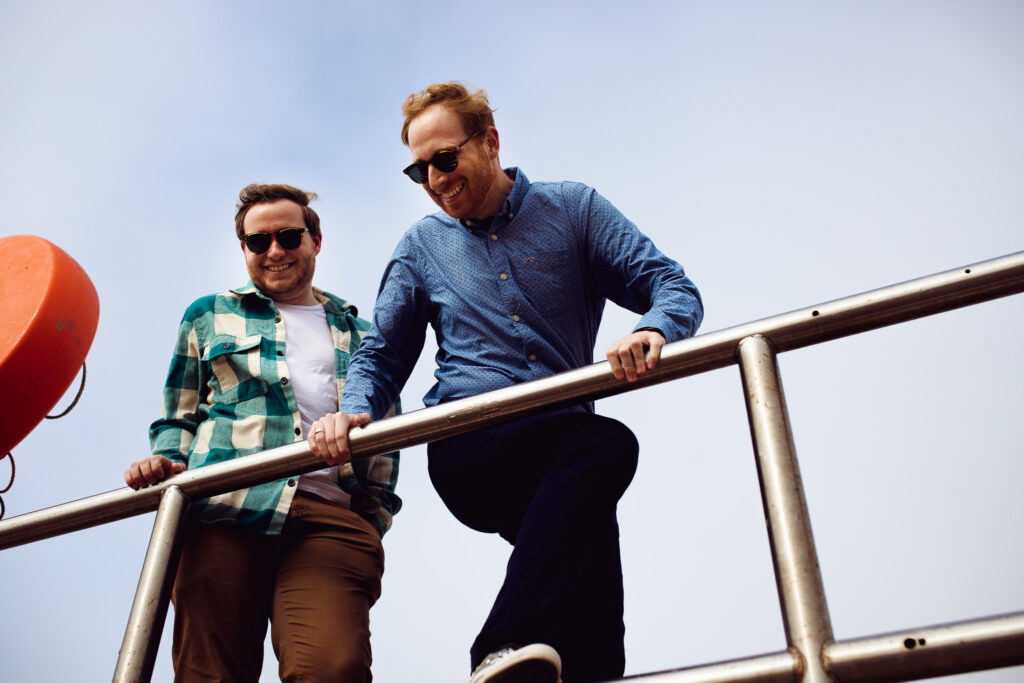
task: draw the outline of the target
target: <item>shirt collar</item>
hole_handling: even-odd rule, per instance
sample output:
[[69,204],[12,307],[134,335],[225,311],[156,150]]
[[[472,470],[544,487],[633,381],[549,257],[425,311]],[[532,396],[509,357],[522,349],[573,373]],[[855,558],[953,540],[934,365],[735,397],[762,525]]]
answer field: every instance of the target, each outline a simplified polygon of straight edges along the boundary
[[270,299],[263,294],[254,284],[251,278],[246,283],[246,284],[241,287],[229,290],[230,292],[240,296],[255,295],[258,297],[269,301]]
[[[337,302],[320,288],[313,287],[313,293],[316,300],[328,310],[338,314],[342,314],[346,311],[350,313],[354,316],[358,316],[358,310],[356,306],[345,300],[337,298]],[[267,302],[276,308],[276,306],[271,298],[267,296],[258,289],[250,278],[244,286],[229,290],[233,293],[240,296],[255,296]]]
[[500,212],[494,216],[483,219],[458,219],[461,225],[471,231],[489,231],[495,218],[504,217],[506,221],[511,220],[517,214],[527,190],[529,182],[524,173],[517,167],[511,167],[503,170],[507,176],[514,181],[513,188],[506,199]]

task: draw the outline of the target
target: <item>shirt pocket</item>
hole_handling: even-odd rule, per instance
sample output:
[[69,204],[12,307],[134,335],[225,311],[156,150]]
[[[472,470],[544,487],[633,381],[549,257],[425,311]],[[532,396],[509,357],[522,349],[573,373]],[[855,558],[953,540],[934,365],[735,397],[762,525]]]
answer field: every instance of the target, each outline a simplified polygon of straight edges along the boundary
[[267,393],[267,383],[261,375],[261,336],[237,337],[230,335],[217,335],[211,341],[205,352],[203,360],[209,362],[213,376],[210,383],[214,393],[214,402],[225,404],[233,404],[263,396]]
[[582,290],[582,281],[572,253],[568,250],[550,250],[510,256],[510,267],[520,290],[531,306],[541,314],[554,315],[580,305],[580,294]]

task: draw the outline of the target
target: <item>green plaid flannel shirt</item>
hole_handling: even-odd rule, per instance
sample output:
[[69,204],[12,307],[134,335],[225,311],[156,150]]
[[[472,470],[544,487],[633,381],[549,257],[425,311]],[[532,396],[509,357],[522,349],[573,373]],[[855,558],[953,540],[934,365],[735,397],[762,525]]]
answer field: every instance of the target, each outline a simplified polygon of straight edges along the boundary
[[[152,452],[186,464],[190,469],[239,457],[303,440],[300,415],[285,359],[285,326],[275,304],[249,281],[245,287],[197,299],[186,311],[181,324],[163,395],[163,416],[151,424],[149,432]],[[297,488],[297,476],[209,498],[193,504],[205,522],[232,521],[268,534],[280,534]],[[348,506],[374,524],[383,536],[402,504],[395,492],[400,454],[396,452],[354,461],[338,468],[340,486]],[[369,326],[354,306],[335,296],[314,288],[316,299],[324,305],[334,344],[337,396],[340,401],[351,356]]]

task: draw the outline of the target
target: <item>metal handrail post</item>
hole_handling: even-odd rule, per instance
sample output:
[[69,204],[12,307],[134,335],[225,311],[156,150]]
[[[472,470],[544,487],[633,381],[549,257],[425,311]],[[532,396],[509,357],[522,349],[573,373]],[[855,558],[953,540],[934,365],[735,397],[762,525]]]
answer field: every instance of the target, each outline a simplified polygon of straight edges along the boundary
[[162,494],[152,534],[113,678],[116,683],[133,683],[151,680],[181,548],[189,501],[177,486],[169,486]]
[[756,460],[777,585],[788,645],[798,651],[804,660],[804,682],[825,683],[833,680],[825,669],[821,655],[824,645],[833,641],[833,634],[817,555],[775,352],[770,342],[760,334],[741,340],[738,348],[739,364]]

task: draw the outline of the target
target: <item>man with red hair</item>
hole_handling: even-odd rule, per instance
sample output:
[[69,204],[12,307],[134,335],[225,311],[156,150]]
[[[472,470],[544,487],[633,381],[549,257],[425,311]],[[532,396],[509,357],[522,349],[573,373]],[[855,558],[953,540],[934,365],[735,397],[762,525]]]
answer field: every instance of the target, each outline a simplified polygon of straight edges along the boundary
[[[699,294],[679,264],[665,255],[609,202],[590,187],[574,182],[531,183],[520,169],[500,166],[499,137],[485,92],[471,92],[459,83],[437,83],[405,100],[402,136],[414,160],[404,171],[442,210],[415,223],[402,237],[385,272],[375,308],[373,326],[352,361],[340,413],[323,418],[309,443],[329,464],[349,458],[348,429],[380,418],[398,395],[419,356],[428,325],[438,341],[436,383],[423,400],[428,406],[589,365],[606,299],[642,315],[634,329],[605,353],[614,377],[632,382],[657,365],[662,345],[694,335],[704,313]],[[471,650],[472,683],[491,682],[580,683],[621,677],[624,670],[623,594],[616,508],[637,467],[638,442],[621,422],[595,414],[591,403],[538,414],[429,444],[429,472],[433,485],[453,515],[472,529],[499,534],[513,546],[503,586]]]

